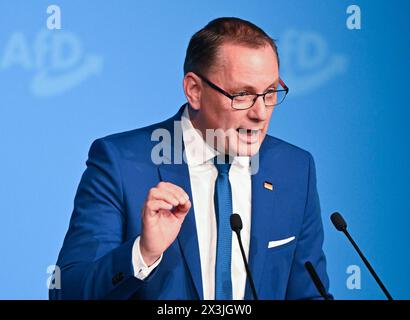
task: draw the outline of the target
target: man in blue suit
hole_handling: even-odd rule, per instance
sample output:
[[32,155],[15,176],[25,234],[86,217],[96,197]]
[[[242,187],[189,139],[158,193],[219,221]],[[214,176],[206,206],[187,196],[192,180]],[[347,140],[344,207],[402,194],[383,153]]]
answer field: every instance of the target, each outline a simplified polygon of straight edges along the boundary
[[184,91],[188,102],[170,119],[147,127],[98,139],[91,146],[87,165],[76,194],[73,214],[57,263],[61,271],[61,289],[50,289],[51,299],[253,299],[238,244],[229,225],[230,213],[238,213],[243,221],[242,240],[259,299],[312,299],[321,298],[304,267],[305,262],[310,261],[328,290],[325,256],[322,249],[323,233],[313,158],[308,152],[266,134],[274,107],[283,101],[289,90],[279,76],[279,60],[275,43],[265,32],[250,22],[235,18],[221,18],[212,21],[192,37],[188,47],[184,67]]

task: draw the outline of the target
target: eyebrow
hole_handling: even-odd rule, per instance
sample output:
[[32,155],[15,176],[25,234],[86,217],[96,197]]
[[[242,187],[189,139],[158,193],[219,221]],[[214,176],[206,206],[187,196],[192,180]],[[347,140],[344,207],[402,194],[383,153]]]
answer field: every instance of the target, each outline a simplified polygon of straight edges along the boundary
[[[245,90],[251,92],[256,93],[256,88],[250,85],[239,85],[229,89],[232,92],[244,91]],[[265,88],[263,92],[264,92],[268,90],[273,87],[277,87],[279,82],[279,78]]]

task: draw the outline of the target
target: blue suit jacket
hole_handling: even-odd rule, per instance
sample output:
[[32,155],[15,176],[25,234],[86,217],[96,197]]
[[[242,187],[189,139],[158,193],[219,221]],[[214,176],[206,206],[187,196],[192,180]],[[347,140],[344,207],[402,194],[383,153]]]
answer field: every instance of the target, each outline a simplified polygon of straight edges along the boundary
[[[182,107],[175,116],[161,123],[127,132],[109,136],[95,141],[90,148],[87,166],[77,190],[70,224],[57,263],[61,271],[61,289],[50,290],[50,299],[203,299],[201,269],[194,208],[187,214],[177,238],[165,252],[159,266],[143,281],[135,278],[132,263],[132,248],[134,241],[141,231],[141,210],[149,189],[157,185],[159,181],[168,181],[180,186],[192,197],[188,168],[186,164],[154,164],[151,159],[151,150],[158,142],[150,140],[154,129],[165,128],[173,132],[174,121],[181,120]],[[328,283],[325,257],[322,250],[323,234],[314,163],[311,155],[302,149],[267,135],[260,149],[258,174],[252,175],[252,206],[249,262],[259,299],[297,299],[320,298],[318,293],[304,267],[305,261],[311,261],[327,289]],[[294,235],[296,239],[282,246],[268,248],[269,241],[288,238]],[[245,299],[252,299],[251,291],[247,280]],[[264,188],[264,181],[272,182],[273,190]]]

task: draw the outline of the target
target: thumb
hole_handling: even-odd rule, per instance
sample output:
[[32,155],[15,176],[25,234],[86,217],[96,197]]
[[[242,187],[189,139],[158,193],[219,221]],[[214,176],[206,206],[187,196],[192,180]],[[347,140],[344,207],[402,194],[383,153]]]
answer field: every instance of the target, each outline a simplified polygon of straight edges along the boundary
[[187,200],[183,205],[179,205],[174,209],[173,214],[179,219],[184,219],[184,218],[189,211],[191,207],[191,203],[190,200]]

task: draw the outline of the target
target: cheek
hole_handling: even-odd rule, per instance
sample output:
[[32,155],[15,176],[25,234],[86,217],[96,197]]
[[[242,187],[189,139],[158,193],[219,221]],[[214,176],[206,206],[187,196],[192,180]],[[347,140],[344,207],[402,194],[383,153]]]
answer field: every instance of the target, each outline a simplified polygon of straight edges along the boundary
[[269,126],[273,111],[273,108],[272,108],[268,111],[268,115],[265,123],[265,129],[267,130]]
[[205,123],[207,128],[218,129],[229,129],[232,125],[234,126],[237,120],[236,119],[234,112],[232,112],[229,102],[223,101],[217,97],[213,95],[205,96],[204,94],[201,104],[201,108],[202,118]]
[[226,129],[224,130],[229,130],[231,129],[236,132],[235,130],[240,126],[240,124],[244,122],[243,120],[245,115],[241,114],[241,112],[233,110],[229,107],[231,109],[225,110],[224,111],[224,112],[219,115],[219,119],[220,127]]

